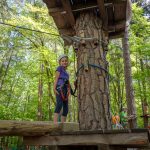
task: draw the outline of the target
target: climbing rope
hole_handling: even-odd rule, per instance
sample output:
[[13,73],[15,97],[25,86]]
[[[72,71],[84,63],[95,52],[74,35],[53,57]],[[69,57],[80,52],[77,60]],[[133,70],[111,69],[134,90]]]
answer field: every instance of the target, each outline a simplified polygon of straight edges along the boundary
[[[74,91],[71,89],[72,90],[71,93],[71,94],[75,96],[76,91],[77,87],[77,78],[79,74],[79,72],[83,67],[84,69],[84,64],[82,64],[78,69],[76,73],[76,76],[75,87]],[[89,64],[87,65],[95,68],[97,68],[104,71],[108,74],[109,74],[107,70],[100,65],[93,64]]]
[[93,64],[89,64],[89,66],[100,69],[106,72],[107,74],[108,72],[108,71],[100,65]]
[[[93,64],[89,64],[87,65],[95,68],[97,68],[104,71],[108,74],[109,74],[107,70],[100,65]],[[84,64],[82,64],[78,69],[76,73],[76,76],[78,76],[79,72],[83,67],[84,69]]]

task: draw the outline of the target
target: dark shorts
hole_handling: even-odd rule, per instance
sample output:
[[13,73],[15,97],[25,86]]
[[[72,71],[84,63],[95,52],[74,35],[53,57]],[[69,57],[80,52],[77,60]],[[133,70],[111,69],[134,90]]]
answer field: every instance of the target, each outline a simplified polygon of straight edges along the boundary
[[[63,107],[62,115],[61,113],[61,115],[66,117],[68,113],[68,100],[65,100],[65,102],[62,98],[61,93],[59,89],[56,90],[60,93],[58,94],[56,94],[56,104],[55,113],[58,113],[58,115]],[[67,88],[66,88],[62,90],[65,90],[65,93],[67,93]]]

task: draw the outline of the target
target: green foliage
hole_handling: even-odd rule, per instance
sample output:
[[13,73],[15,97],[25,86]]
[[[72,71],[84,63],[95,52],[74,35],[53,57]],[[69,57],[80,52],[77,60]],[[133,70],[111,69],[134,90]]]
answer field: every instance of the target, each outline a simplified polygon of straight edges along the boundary
[[[141,117],[139,117],[143,114],[142,109],[142,103],[145,102],[150,105],[150,87],[149,83],[150,79],[150,50],[149,52],[150,46],[150,24],[147,19],[143,15],[143,9],[139,7],[135,4],[133,4],[133,14],[131,24],[130,33],[129,31],[130,37],[129,36],[130,44],[131,61],[132,69],[132,76],[134,89],[135,97],[137,112],[138,125],[139,127],[143,127],[143,121]],[[110,81],[110,94],[112,113],[119,112],[121,108],[121,106],[126,106],[125,89],[123,64],[122,49],[121,43],[119,40],[115,40],[110,42],[108,55],[107,55],[109,63]]]
[[134,74],[133,73],[134,80],[135,94],[136,96],[138,111],[139,109],[138,113],[142,114],[141,107],[141,102],[142,102],[146,101],[149,105],[150,103],[150,87],[149,83],[150,79],[150,50],[149,52],[150,46],[150,22],[146,19],[148,18],[143,17],[143,10],[135,4],[133,6],[133,19],[131,27],[131,36],[130,40],[131,50],[134,56],[135,56],[133,60],[135,62],[133,67],[135,67]]
[[[14,26],[7,26],[1,25],[0,32],[0,45],[1,43],[0,52],[0,105],[1,110],[0,115],[0,119],[5,120],[37,120],[39,108],[42,108],[41,112],[43,120],[51,120],[53,116],[54,109],[55,103],[55,97],[53,93],[53,86],[54,76],[55,70],[58,65],[57,58],[65,50],[62,39],[58,36],[59,34],[57,29],[52,18],[48,15],[47,8],[39,3],[37,2],[33,5],[26,3],[23,8],[18,9],[18,5],[22,5],[23,4],[13,3],[11,7],[12,11],[11,16],[9,20],[5,21],[5,23],[13,25]],[[70,64],[70,69],[74,74],[73,67],[75,63],[73,59],[74,54],[72,49],[69,49]],[[39,86],[41,86],[42,93],[39,96]],[[73,120],[72,114],[68,119]],[[70,102],[70,107],[75,103]],[[75,115],[78,112],[74,111]],[[39,99],[41,99],[41,103],[40,104]],[[73,80],[74,76],[70,79]],[[25,29],[19,28],[21,27]],[[72,108],[76,109],[75,107]]]
[[109,45],[109,51],[107,57],[107,59],[109,63],[110,81],[109,88],[110,86],[110,94],[111,106],[112,112],[113,114],[121,111],[121,108],[125,105],[125,101],[124,84],[125,86],[124,79],[124,72],[123,65],[122,50],[120,42],[122,41],[118,40],[117,41],[117,42],[113,40]]
[[[0,106],[2,111],[0,113],[1,119],[6,119],[29,120],[37,120],[37,116],[38,96],[38,85],[40,72],[39,71],[39,63],[46,61],[49,63],[45,67],[49,68],[52,73],[51,78],[47,79],[46,70],[43,74],[43,81],[45,85],[43,87],[43,108],[46,108],[44,113],[44,118],[48,121],[48,113],[49,109],[46,107],[48,105],[49,101],[47,93],[47,89],[46,85],[48,81],[53,82],[53,76],[56,65],[56,58],[57,56],[54,50],[57,41],[57,45],[61,45],[59,37],[54,36],[50,34],[45,34],[44,36],[40,33],[27,30],[23,30],[18,28],[2,26],[0,35],[1,41],[1,47],[0,51],[1,55],[1,88],[0,92],[1,102]],[[23,26],[31,29],[38,30],[55,34],[58,33],[51,18],[48,17],[47,13],[47,9],[44,7],[37,7],[27,4],[21,12],[20,16],[13,15],[13,18],[9,19],[6,23],[12,24],[16,26]],[[14,12],[18,12],[16,8],[13,8]],[[38,18],[35,17],[35,13],[38,14]],[[63,50],[63,46],[61,49]]]

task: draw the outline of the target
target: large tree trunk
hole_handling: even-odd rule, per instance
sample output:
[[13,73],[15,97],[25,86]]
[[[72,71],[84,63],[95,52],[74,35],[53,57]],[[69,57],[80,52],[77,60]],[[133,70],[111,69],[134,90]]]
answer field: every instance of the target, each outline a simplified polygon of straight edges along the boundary
[[128,27],[126,27],[124,36],[123,41],[123,51],[124,65],[125,79],[126,95],[127,102],[128,112],[128,116],[134,116],[130,118],[132,119],[130,120],[129,121],[129,128],[136,128],[137,125],[136,120],[136,109],[135,105],[134,94],[132,82],[131,69],[130,54],[129,50],[129,46],[128,37],[129,39],[128,31]]
[[[77,19],[75,28],[77,37],[83,37],[81,38],[80,38],[80,42],[78,44],[77,59],[78,75],[78,88],[77,86],[78,92],[79,114],[79,119],[80,129],[84,130],[103,129],[110,129],[111,127],[111,120],[110,111],[109,96],[108,81],[108,77],[107,68],[108,64],[106,60],[106,51],[104,50],[102,42],[104,41],[103,37],[102,24],[101,20],[98,18],[92,13],[82,13]],[[102,69],[98,66],[103,66],[101,67],[105,69]]]

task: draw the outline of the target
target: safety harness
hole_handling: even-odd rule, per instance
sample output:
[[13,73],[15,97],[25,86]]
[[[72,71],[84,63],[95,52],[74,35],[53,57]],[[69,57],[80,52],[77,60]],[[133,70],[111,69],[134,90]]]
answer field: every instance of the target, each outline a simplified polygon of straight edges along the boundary
[[61,97],[63,101],[67,101],[70,94],[70,84],[68,80],[64,78],[59,78],[59,79],[63,80],[63,84],[59,86],[57,86],[57,90],[61,91],[60,92]]
[[62,79],[64,83],[65,84],[61,84],[63,85],[57,87],[57,90],[59,90],[63,101],[67,101],[70,94],[74,96],[75,96],[76,89],[76,85],[75,88],[74,92],[72,88],[71,88],[69,80],[68,80],[64,78],[60,78],[58,79]]

